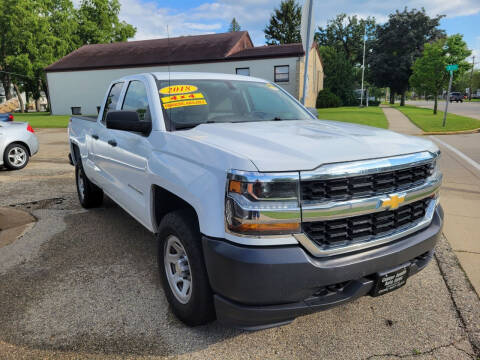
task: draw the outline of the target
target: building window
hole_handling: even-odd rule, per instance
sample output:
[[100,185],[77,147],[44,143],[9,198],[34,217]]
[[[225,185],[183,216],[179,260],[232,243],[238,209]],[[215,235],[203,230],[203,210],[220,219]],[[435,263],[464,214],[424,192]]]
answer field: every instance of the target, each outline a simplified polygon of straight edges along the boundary
[[245,67],[247,68],[236,68],[236,74],[239,75],[250,76],[250,71],[249,67]]
[[274,69],[274,81],[277,82],[288,82],[289,80],[289,65],[284,65],[280,66],[275,66]]

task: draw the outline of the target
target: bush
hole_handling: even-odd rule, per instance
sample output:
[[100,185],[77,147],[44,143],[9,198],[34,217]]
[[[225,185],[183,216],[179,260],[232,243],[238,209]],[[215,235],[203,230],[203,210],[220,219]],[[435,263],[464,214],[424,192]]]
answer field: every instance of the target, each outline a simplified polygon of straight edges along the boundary
[[318,94],[316,102],[316,108],[327,108],[338,107],[342,106],[342,102],[340,98],[329,90],[325,89],[326,90],[321,90]]
[[382,101],[376,100],[369,100],[368,105],[371,106],[379,106],[381,102]]

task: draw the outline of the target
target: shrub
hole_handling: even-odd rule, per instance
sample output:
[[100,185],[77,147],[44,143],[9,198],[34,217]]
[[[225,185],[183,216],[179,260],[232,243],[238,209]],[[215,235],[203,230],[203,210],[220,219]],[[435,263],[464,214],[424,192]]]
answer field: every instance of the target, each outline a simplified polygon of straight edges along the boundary
[[324,89],[319,92],[317,97],[316,104],[316,108],[324,108],[339,107],[343,104],[340,98],[329,90],[328,89]]
[[379,106],[381,102],[382,101],[376,100],[369,100],[368,105],[371,106]]

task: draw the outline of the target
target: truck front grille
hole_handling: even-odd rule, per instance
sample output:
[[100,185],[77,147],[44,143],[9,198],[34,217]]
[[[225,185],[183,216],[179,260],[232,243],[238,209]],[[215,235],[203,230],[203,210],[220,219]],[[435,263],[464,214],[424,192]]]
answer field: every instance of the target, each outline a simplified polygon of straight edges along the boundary
[[319,246],[343,246],[353,242],[381,236],[394,231],[400,228],[412,226],[424,217],[430,200],[432,199],[426,198],[401,207],[395,210],[390,210],[358,216],[334,220],[314,222],[306,222],[302,224],[303,230],[307,236]]
[[403,169],[387,172],[378,173],[374,174],[333,179],[305,181],[301,181],[301,195],[303,201],[347,200],[404,190],[423,184],[433,171],[434,163],[429,163]]

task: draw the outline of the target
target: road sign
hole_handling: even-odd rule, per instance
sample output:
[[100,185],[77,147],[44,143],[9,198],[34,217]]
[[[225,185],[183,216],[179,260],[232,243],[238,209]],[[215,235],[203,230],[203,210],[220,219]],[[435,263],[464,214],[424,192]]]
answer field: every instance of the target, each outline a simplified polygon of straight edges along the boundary
[[453,64],[451,65],[447,65],[446,68],[447,71],[457,71],[458,69],[458,64]]

